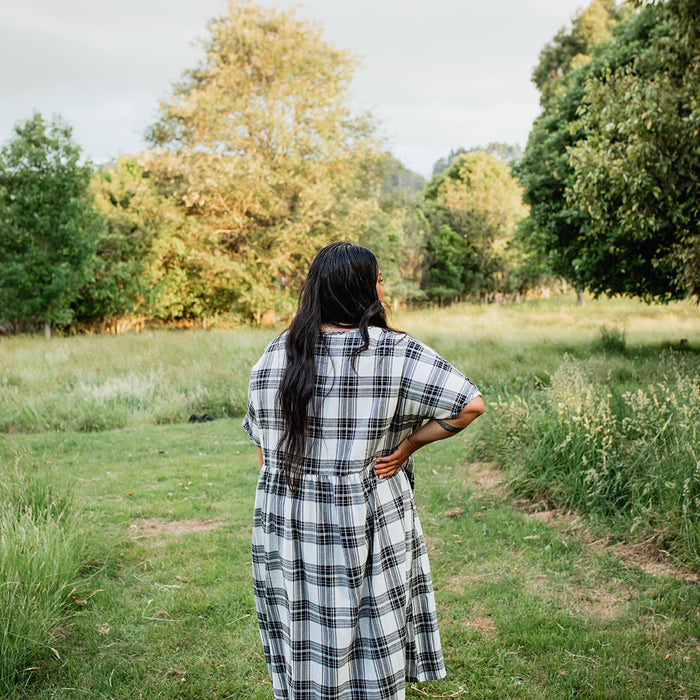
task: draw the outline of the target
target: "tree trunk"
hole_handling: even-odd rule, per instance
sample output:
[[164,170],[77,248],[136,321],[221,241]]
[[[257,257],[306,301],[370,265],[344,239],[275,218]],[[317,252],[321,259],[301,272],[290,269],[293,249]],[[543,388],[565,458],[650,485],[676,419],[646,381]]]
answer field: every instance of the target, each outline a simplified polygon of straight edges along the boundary
[[577,306],[581,307],[585,306],[585,298],[583,290],[576,290],[577,298]]
[[49,340],[51,336],[51,322],[49,321],[44,321],[44,335],[45,339]]

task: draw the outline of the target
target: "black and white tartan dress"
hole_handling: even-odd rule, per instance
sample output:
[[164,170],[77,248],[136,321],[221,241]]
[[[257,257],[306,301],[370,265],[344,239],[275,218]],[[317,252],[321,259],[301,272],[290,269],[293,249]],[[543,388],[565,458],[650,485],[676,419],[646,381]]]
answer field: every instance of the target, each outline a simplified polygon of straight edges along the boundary
[[413,465],[412,458],[390,478],[378,479],[374,470],[374,458],[390,454],[401,441],[426,418],[453,418],[479,392],[475,385],[429,347],[405,335],[372,326],[369,348],[352,360],[352,352],[363,344],[359,330],[323,334],[317,348],[317,377],[314,402],[309,414],[309,436],[303,476],[296,496],[288,490],[277,446],[282,428],[275,414],[276,394],[286,365],[285,334],[272,341],[252,370],[247,413],[243,424],[252,441],[262,448],[264,460],[256,490],[252,544],[254,594],[261,637],[276,700],[398,700],[405,697],[405,682],[443,678],[445,674],[427,553],[413,495]]

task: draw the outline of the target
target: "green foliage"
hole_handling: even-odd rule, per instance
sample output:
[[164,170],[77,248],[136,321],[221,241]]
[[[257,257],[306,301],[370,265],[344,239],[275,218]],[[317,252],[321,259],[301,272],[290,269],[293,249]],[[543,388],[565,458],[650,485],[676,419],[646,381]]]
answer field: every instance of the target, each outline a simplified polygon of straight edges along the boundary
[[610,327],[604,323],[600,329],[600,345],[604,351],[609,353],[624,354],[626,351],[626,334],[625,330],[615,326]]
[[[574,18],[571,29],[563,28],[541,52],[539,62],[533,73],[532,80],[541,92],[542,113],[534,122],[523,157],[515,169],[523,189],[523,199],[529,207],[528,221],[520,227],[517,237],[523,248],[546,262],[547,269],[554,275],[567,279],[578,289],[584,289],[592,272],[587,267],[594,263],[585,259],[586,243],[590,222],[588,210],[566,196],[575,182],[569,151],[584,135],[581,126],[577,121],[580,106],[584,98],[585,81],[592,70],[590,59],[596,44],[608,38],[621,12],[613,3],[594,0],[588,8]],[[594,265],[595,275],[601,271]]]
[[0,693],[7,697],[14,691],[25,686],[37,665],[53,653],[57,658],[55,632],[82,594],[76,592],[87,560],[85,529],[80,511],[62,489],[36,472],[38,466],[24,456],[15,456],[13,469],[0,470],[0,605]]
[[432,231],[428,243],[427,249],[431,262],[426,275],[426,280],[431,296],[441,298],[459,297],[464,290],[462,281],[464,270],[468,262],[468,257],[463,238],[446,224],[442,224],[437,231]]
[[377,201],[368,202],[366,222],[356,235],[354,241],[371,249],[379,261],[384,279],[385,303],[396,304],[421,300],[425,295],[421,287],[425,257],[426,238],[429,225],[420,204],[420,197],[425,185],[424,179],[406,168],[394,157],[385,152],[380,162],[382,177],[381,191]]
[[192,223],[190,245],[201,283],[197,292],[204,314],[233,312],[257,321],[271,307],[284,315],[293,308],[296,289],[317,249],[332,240],[357,237],[374,209],[365,205],[379,186],[378,152],[373,123],[367,114],[353,115],[348,105],[348,91],[356,64],[355,58],[323,41],[318,27],[287,12],[229,0],[224,15],[211,21],[202,60],[196,68],[186,72],[169,99],[161,104],[159,120],[150,131],[150,140],[159,150],[150,155],[149,169],[161,189],[182,205]]
[[[698,221],[700,216],[697,136],[700,125],[698,102],[697,11],[692,3],[681,1],[650,4],[635,12],[620,10],[609,15],[616,22],[609,40],[599,41],[606,36],[600,6],[584,28],[581,15],[566,43],[561,36],[545,50],[534,80],[542,90],[543,112],[534,125],[524,157],[518,168],[526,203],[530,205],[530,223],[520,229],[520,241],[546,259],[551,271],[596,294],[620,294],[664,301],[698,293]],[[570,60],[577,26],[589,40],[585,62]],[[558,70],[544,70],[553,60]]]
[[585,288],[586,271],[581,261],[581,252],[584,248],[589,222],[589,214],[567,199],[567,192],[573,181],[573,172],[568,155],[568,148],[581,138],[580,131],[569,126],[577,119],[577,110],[583,95],[583,88],[579,79],[570,78],[566,86],[548,101],[546,108],[533,125],[522,161],[515,169],[523,189],[523,200],[529,207],[529,216],[517,232],[518,239],[525,249],[532,251],[546,262],[547,267],[554,275],[568,279],[577,289]]
[[516,164],[522,157],[522,150],[519,144],[511,145],[506,143],[496,142],[491,142],[485,147],[477,147],[466,149],[462,147],[451,150],[449,156],[445,158],[441,158],[434,164],[432,175],[436,176],[444,173],[447,168],[452,165],[459,156],[465,153],[482,152],[498,157],[503,162],[509,165]]
[[[645,7],[605,54],[606,68],[593,76],[586,84],[585,97],[579,110],[581,130],[587,135],[569,151],[575,180],[568,196],[590,213],[590,236],[605,252],[591,263],[606,267],[611,257],[618,265],[620,279],[615,286],[589,282],[589,288],[599,292],[611,291],[662,300],[690,295],[700,296],[700,276],[695,255],[699,245],[700,197],[700,67],[697,37],[688,34],[700,21],[697,4],[691,21],[685,26],[677,2]],[[630,40],[641,45],[631,58],[627,44]]]
[[526,213],[521,200],[521,192],[509,169],[494,156],[478,151],[462,154],[441,174],[433,177],[426,187],[424,195],[426,213],[432,225],[427,244],[428,256],[425,290],[433,297],[458,296],[465,294],[488,294],[508,288],[507,276],[514,270],[513,251],[509,246],[516,226]]
[[419,206],[404,196],[393,194],[383,195],[364,227],[351,240],[367,247],[372,251],[380,262],[381,271],[385,281],[383,287],[385,295],[384,303],[397,305],[403,302],[420,301],[425,295],[421,287],[425,254],[425,239],[428,225]]
[[197,302],[188,270],[188,222],[183,212],[171,198],[161,196],[148,172],[132,158],[122,157],[113,166],[94,173],[91,185],[96,208],[107,224],[97,240],[97,252],[93,279],[84,286],[75,310],[80,321],[98,321],[103,326],[116,318],[136,316],[154,317],[165,320],[190,316]]
[[541,101],[543,105],[560,89],[569,73],[574,69],[583,65],[589,60],[594,46],[610,37],[611,30],[624,12],[623,6],[617,7],[615,0],[593,0],[586,9],[577,14],[573,19],[571,28],[562,28],[540,53],[538,64],[533,71],[532,80],[541,93]]
[[46,324],[69,322],[73,314],[72,304],[78,296],[80,286],[89,278],[95,249],[95,238],[102,224],[92,211],[88,190],[91,167],[80,163],[80,149],[73,140],[71,128],[57,118],[48,124],[37,112],[32,118],[15,127],[15,136],[0,150],[0,317],[16,321],[42,321]]

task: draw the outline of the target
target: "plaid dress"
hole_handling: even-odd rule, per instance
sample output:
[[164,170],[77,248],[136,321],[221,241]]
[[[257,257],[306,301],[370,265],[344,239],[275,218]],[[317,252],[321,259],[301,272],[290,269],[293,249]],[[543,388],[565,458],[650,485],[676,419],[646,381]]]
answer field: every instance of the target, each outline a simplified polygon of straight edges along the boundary
[[427,553],[414,499],[412,458],[390,478],[378,479],[374,471],[374,458],[387,455],[426,418],[454,418],[468,401],[480,394],[473,383],[427,346],[401,333],[370,327],[370,346],[352,361],[351,352],[363,344],[359,330],[323,334],[316,350],[317,376],[315,394],[309,413],[309,434],[303,475],[296,496],[289,492],[277,448],[282,427],[275,414],[276,394],[286,365],[285,334],[273,341],[253,368],[249,388],[248,411],[243,424],[252,441],[263,449],[264,463],[257,483],[252,543],[254,593],[261,638],[276,700],[397,700],[405,697],[405,682],[443,678],[445,674]]

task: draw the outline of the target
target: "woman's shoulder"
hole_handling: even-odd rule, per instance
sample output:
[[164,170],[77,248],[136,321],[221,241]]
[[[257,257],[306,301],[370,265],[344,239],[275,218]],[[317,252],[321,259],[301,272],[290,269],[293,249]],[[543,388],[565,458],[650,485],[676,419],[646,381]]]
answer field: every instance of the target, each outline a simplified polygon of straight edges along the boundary
[[418,343],[415,339],[403,332],[387,328],[373,327],[371,333],[378,349],[398,353],[404,353],[408,351]]
[[401,354],[412,360],[424,361],[431,363],[436,363],[447,362],[431,346],[405,333],[396,331],[389,329],[379,329],[384,331],[378,341],[378,345],[383,345],[386,349],[391,351],[395,354]]
[[286,347],[286,339],[288,334],[288,330],[286,330],[267,344],[262,355],[274,353],[282,351],[284,352]]
[[263,351],[261,356],[252,369],[257,370],[263,367],[268,367],[273,364],[277,364],[284,359],[286,359],[286,342],[287,330],[279,336],[270,341]]

